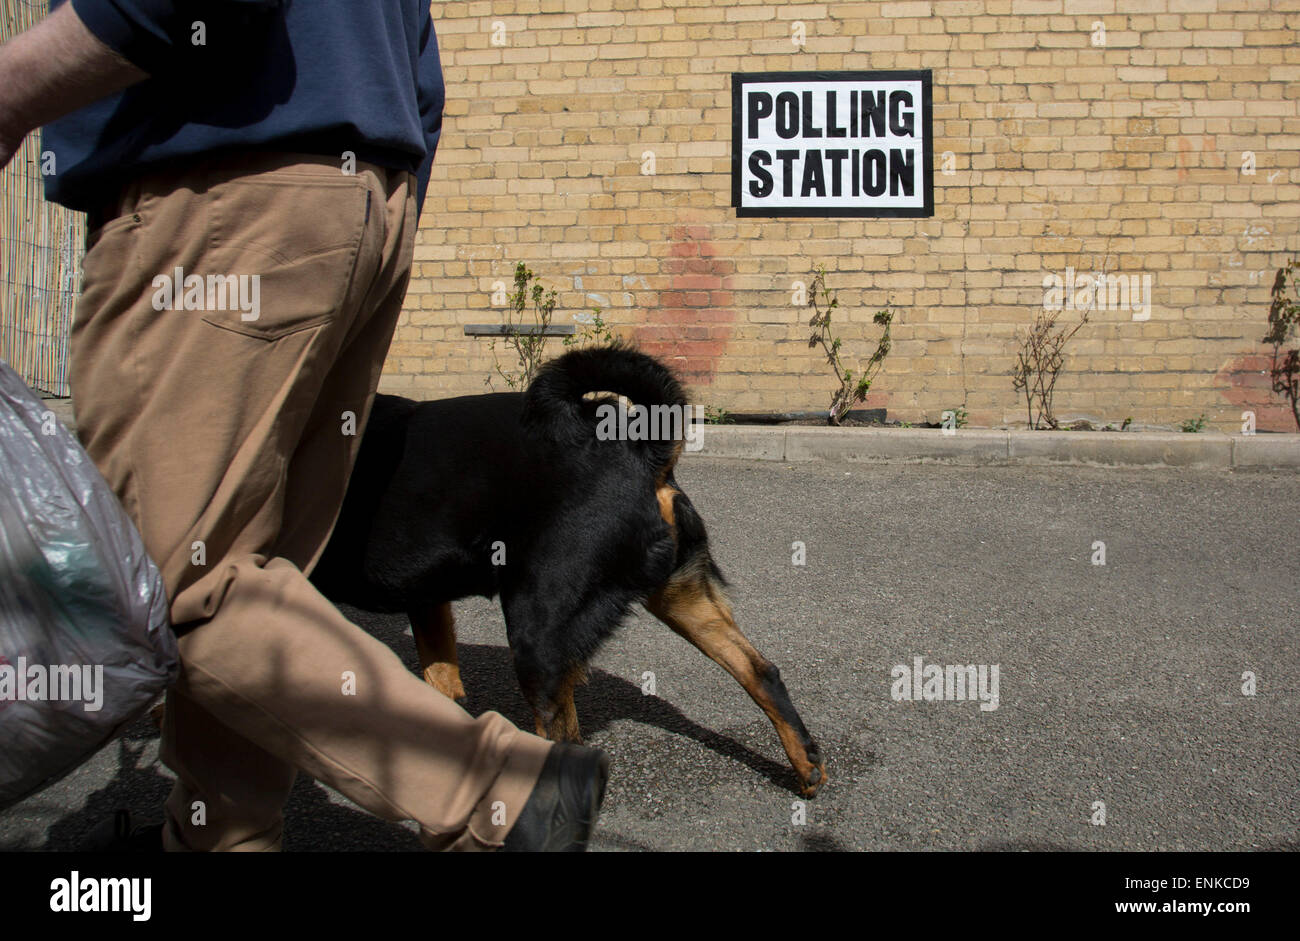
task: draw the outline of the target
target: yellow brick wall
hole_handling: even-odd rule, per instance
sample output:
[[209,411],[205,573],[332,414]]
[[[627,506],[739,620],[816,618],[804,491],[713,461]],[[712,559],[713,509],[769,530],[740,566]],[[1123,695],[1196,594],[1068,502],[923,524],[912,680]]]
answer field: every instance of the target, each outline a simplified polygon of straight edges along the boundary
[[[1010,379],[1017,337],[1042,307],[1044,275],[1099,269],[1152,276],[1151,319],[1135,323],[1128,311],[1096,311],[1071,346],[1057,394],[1057,414],[1168,425],[1204,413],[1218,428],[1236,428],[1245,407],[1258,411],[1260,428],[1295,429],[1267,387],[1265,334],[1273,274],[1285,260],[1300,255],[1300,0],[937,0],[933,2],[771,3],[731,0],[520,0],[434,5],[448,91],[445,127],[418,238],[414,276],[381,388],[423,398],[481,392],[493,366],[487,339],[464,337],[464,324],[501,322],[491,291],[523,260],[559,295],[556,323],[598,304],[617,331],[679,368],[698,402],[738,410],[826,409],[833,381],[820,355],[808,347],[807,310],[792,305],[793,284],[824,263],[841,300],[841,329],[849,355],[868,356],[875,345],[871,313],[888,302],[897,309],[894,348],[868,402],[905,421],[936,420],[941,410],[964,404],[974,425],[1025,421]],[[935,215],[927,219],[738,219],[730,205],[731,72],[920,68],[934,70]],[[1247,151],[1255,154],[1255,175],[1242,172]],[[798,23],[807,30],[804,46],[791,41]],[[653,154],[655,174],[642,173],[645,153]]]

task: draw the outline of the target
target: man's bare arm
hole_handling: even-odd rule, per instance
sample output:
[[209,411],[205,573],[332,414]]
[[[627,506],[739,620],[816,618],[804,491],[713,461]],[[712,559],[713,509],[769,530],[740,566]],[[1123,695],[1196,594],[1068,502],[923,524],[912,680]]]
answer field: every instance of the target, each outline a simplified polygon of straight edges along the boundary
[[148,77],[146,73],[106,46],[86,28],[69,3],[65,3],[38,24],[0,46],[0,168],[9,162],[27,134],[46,123]]

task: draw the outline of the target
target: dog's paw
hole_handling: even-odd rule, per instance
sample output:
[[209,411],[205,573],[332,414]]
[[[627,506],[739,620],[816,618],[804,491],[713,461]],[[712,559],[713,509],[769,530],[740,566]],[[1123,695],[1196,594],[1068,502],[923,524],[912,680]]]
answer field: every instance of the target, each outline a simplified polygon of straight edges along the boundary
[[819,789],[825,784],[828,779],[824,763],[820,762],[815,756],[811,756],[817,763],[805,773],[800,773],[800,792],[803,797],[810,798],[815,797]]
[[436,662],[426,667],[423,673],[424,680],[445,696],[455,701],[464,708],[467,695],[461,681],[458,667],[455,663]]

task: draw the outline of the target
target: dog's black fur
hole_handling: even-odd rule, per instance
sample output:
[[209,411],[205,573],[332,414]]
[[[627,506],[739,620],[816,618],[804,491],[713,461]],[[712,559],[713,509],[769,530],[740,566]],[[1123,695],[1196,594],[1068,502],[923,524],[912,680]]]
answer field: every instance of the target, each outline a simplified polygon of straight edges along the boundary
[[[452,601],[472,595],[500,597],[516,661],[555,676],[587,660],[637,601],[665,583],[676,567],[696,558],[721,577],[709,553],[703,523],[684,494],[679,497],[680,541],[675,541],[653,498],[656,477],[676,450],[673,441],[601,442],[596,439],[596,402],[581,399],[584,391],[616,390],[637,403],[687,404],[676,380],[654,360],[633,352],[601,349],[571,354],[542,368],[526,394],[500,393],[416,403],[386,394],[377,396],[338,525],[312,579],[327,596],[372,611],[405,612],[421,604]],[[494,545],[504,549],[506,564],[493,564]]]
[[[710,553],[703,519],[672,477],[682,440],[598,441],[596,407],[621,394],[639,406],[687,404],[682,388],[667,367],[640,352],[619,345],[570,352],[542,367],[525,393],[498,393],[417,403],[397,396],[377,395],[335,533],[311,578],[330,599],[378,612],[414,612],[471,595],[500,596],[518,678],[536,713],[547,716],[573,670],[582,668],[636,602],[643,602],[674,580],[689,576],[721,597],[722,576]],[[776,670],[755,652],[755,666],[781,717],[791,725],[814,764],[820,765],[815,745],[799,720]],[[655,496],[671,487],[671,513]]]

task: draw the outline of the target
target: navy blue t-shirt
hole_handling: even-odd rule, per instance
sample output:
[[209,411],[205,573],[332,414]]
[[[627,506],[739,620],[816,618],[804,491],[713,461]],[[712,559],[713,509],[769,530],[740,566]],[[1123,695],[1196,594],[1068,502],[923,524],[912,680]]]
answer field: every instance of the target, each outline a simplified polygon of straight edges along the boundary
[[[149,79],[50,123],[43,129],[42,150],[54,154],[56,171],[45,178],[46,198],[74,209],[92,210],[146,168],[225,150],[271,149],[337,156],[351,150],[361,160],[418,173],[421,205],[441,129],[444,93],[441,65],[428,0],[67,0],[94,36],[151,75]],[[52,9],[66,0],[52,0]]]

